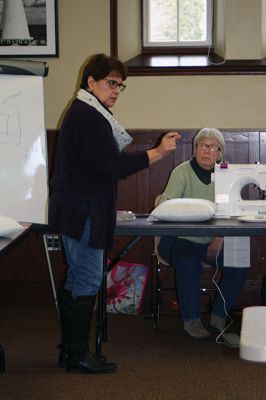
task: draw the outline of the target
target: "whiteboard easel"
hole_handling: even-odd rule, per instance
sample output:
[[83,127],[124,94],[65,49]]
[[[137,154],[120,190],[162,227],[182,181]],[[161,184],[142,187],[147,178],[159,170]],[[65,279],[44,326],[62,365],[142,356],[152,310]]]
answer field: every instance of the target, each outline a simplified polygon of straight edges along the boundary
[[45,131],[44,112],[43,77],[39,76],[15,75],[0,75],[0,214],[13,218],[18,221],[25,222],[38,223],[42,224],[47,222],[47,202],[48,194],[46,129]]

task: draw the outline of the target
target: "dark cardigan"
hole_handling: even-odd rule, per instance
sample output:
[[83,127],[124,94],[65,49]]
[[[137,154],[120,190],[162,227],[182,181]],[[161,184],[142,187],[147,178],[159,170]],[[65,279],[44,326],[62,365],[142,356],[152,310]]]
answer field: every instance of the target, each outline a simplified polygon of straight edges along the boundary
[[147,152],[120,152],[113,136],[111,125],[95,108],[79,100],[74,100],[64,118],[59,136],[54,174],[51,181],[51,194],[49,202],[49,226],[57,232],[80,241],[86,219],[91,216],[91,236],[89,244],[95,247],[110,250],[113,244],[116,219],[117,181],[148,167],[149,163]]

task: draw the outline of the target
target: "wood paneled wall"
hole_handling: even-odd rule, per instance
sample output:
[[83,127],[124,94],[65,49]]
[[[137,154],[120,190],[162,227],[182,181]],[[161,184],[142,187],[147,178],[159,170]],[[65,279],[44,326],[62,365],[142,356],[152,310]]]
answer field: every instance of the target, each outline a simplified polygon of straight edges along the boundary
[[[32,231],[24,240],[16,245],[11,251],[0,258],[0,304],[20,304],[27,303],[46,304],[52,302],[52,293],[41,233]],[[178,143],[176,151],[163,160],[147,169],[119,182],[118,205],[118,210],[130,210],[134,212],[148,212],[152,210],[155,198],[163,190],[172,169],[178,164],[186,160],[191,156],[192,148],[192,140],[197,130],[186,130],[173,128],[181,133],[183,139]],[[224,134],[226,145],[226,161],[233,163],[253,163],[257,161],[266,164],[266,132],[262,130],[221,130]],[[242,299],[248,304],[256,304],[260,301],[259,292],[262,278],[265,272],[266,247],[264,238],[258,238],[252,241],[252,266]],[[130,130],[129,133],[133,136],[133,141],[126,151],[146,150],[154,145],[165,131],[164,130]],[[153,240],[145,237],[135,248],[130,251],[126,258],[131,261],[151,265],[151,257],[153,249]],[[58,131],[51,130],[47,132],[47,140],[49,173],[50,177],[53,170]],[[52,252],[51,256],[54,273],[58,284],[64,279],[65,269],[61,252]],[[116,238],[114,251],[110,254],[111,258],[130,238]],[[256,194],[251,187],[248,195],[256,198]]]

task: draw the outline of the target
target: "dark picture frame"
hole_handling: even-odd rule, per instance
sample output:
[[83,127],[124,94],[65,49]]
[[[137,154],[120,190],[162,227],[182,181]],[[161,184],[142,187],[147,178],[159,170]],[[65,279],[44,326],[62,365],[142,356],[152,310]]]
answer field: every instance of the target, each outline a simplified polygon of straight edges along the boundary
[[0,57],[40,57],[45,56],[54,57],[58,57],[59,53],[58,44],[58,0],[16,0],[15,6],[13,0],[0,0]]

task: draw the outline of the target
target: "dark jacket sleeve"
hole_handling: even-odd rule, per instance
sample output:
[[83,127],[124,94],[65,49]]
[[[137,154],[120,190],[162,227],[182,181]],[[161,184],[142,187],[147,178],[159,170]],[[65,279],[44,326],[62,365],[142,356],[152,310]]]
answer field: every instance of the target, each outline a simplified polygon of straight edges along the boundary
[[88,107],[85,103],[85,108],[81,108],[77,119],[74,124],[70,125],[76,127],[76,144],[79,149],[82,164],[83,163],[94,170],[95,170],[109,178],[118,179],[124,178],[139,171],[148,167],[149,165],[149,159],[146,151],[138,152],[133,152],[119,151],[115,140],[113,134],[111,126],[107,120],[97,111],[91,107]]

